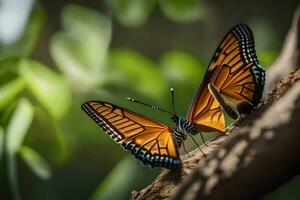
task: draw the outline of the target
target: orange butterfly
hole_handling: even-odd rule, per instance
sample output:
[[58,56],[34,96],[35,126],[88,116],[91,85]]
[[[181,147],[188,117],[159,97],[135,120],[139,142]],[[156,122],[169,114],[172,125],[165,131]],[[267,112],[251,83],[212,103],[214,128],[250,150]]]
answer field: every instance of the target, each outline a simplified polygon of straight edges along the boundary
[[[257,106],[261,98],[265,80],[265,71],[258,63],[254,48],[254,42],[251,30],[246,24],[239,24],[232,28],[222,41],[219,46],[212,59],[202,82],[193,100],[190,108],[187,117],[181,117],[157,107],[151,106],[152,108],[164,111],[172,114],[171,120],[176,123],[176,128],[171,128],[165,125],[125,109],[109,103],[98,101],[90,101],[83,104],[82,109],[115,141],[144,163],[154,167],[176,168],[181,165],[178,150],[188,134],[194,135],[202,132],[217,131],[222,133],[226,131],[223,110],[232,118],[236,118],[244,114],[250,113],[252,109]],[[130,98],[129,100],[149,106],[149,105]],[[172,101],[174,106],[173,91],[172,93]]]

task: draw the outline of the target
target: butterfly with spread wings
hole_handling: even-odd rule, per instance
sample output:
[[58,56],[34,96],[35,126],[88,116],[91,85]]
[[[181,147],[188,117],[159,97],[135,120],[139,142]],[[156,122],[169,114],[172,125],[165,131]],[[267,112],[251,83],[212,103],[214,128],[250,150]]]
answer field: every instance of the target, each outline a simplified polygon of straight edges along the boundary
[[[250,113],[253,108],[257,107],[261,99],[265,80],[265,71],[259,64],[255,53],[253,36],[249,27],[244,24],[240,24],[233,27],[222,40],[211,61],[202,82],[197,91],[186,117],[180,117],[173,113],[171,119],[176,124],[176,128],[172,128],[128,110],[106,102],[98,101],[89,101],[83,104],[82,108],[112,139],[144,163],[153,167],[177,168],[181,166],[178,150],[188,134],[194,135],[198,133],[216,131],[222,133],[226,131],[225,122],[224,111],[231,117],[235,119],[244,114]],[[130,99],[133,102],[138,100]]]

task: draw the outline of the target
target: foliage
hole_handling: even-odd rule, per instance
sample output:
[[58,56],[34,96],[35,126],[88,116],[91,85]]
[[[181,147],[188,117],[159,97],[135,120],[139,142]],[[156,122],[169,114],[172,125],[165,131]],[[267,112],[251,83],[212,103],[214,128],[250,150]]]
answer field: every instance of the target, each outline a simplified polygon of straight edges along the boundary
[[[132,185],[127,183],[133,183],[135,188],[138,188],[140,184],[147,183],[150,176],[143,176],[143,172],[147,169],[137,162],[133,162],[132,158],[126,157],[118,163],[103,182],[99,185],[92,197],[93,200],[119,199],[130,199],[130,194],[128,191],[132,190]],[[116,188],[119,188],[118,192],[115,191]],[[154,171],[152,171],[151,174],[154,174]]]
[[110,52],[109,57],[109,62],[111,71],[114,77],[113,78],[114,83],[117,79],[118,82],[123,83],[137,91],[146,96],[148,95],[155,99],[162,100],[164,95],[164,93],[167,89],[167,84],[163,76],[160,71],[150,59],[146,58],[138,53],[127,49],[117,49]]
[[190,21],[198,19],[202,16],[203,16],[205,9],[203,9],[203,1],[199,0],[159,0],[159,4],[163,12],[166,16],[172,20],[179,22],[183,22]]
[[[48,25],[45,19],[47,14],[39,2],[34,5],[21,35],[15,42],[8,44],[0,44],[0,163],[7,165],[0,168],[1,177],[7,176],[10,188],[16,200],[25,195],[38,199],[44,198],[45,190],[52,199],[71,199],[78,198],[85,199],[90,196],[94,199],[118,199],[129,197],[130,191],[145,186],[157,172],[141,166],[136,160],[127,157],[120,159],[126,154],[105,135],[80,109],[80,104],[87,100],[96,99],[109,101],[124,106],[162,122],[170,123],[169,116],[138,105],[133,105],[125,101],[125,96],[131,96],[172,111],[169,88],[174,86],[176,111],[184,116],[194,93],[206,70],[204,63],[205,57],[198,58],[193,52],[181,49],[164,49],[162,54],[155,57],[126,46],[111,44],[113,36],[112,19],[116,19],[126,29],[136,28],[146,23],[158,12],[180,26],[185,23],[199,20],[209,12],[204,0],[171,0],[108,0],[103,3],[113,15],[111,19],[96,9],[72,4],[63,7],[61,15],[61,29],[50,35],[49,49],[51,62],[34,56],[35,48],[42,42],[38,40],[43,34],[42,27]],[[258,48],[258,55],[263,65],[270,65],[276,57],[276,51],[265,48],[270,41]],[[40,179],[38,183],[26,173],[27,168]],[[1,180],[0,187],[7,183]],[[83,182],[85,187],[77,187]],[[54,66],[49,66],[53,60]],[[118,31],[113,34],[122,34]]]
[[116,17],[117,20],[121,23],[128,26],[138,26],[142,24],[146,21],[149,16],[155,5],[157,0],[106,0],[107,4],[111,7],[112,11]]
[[[19,70],[20,76],[22,76],[26,83],[26,86],[31,93],[49,113],[53,118],[60,119],[66,112],[71,102],[71,92],[68,86],[62,78],[61,76],[53,72],[43,65],[35,61],[27,60],[21,60],[19,66]],[[56,103],[59,102],[59,104]]]
[[23,159],[31,170],[32,170],[32,172],[42,179],[46,180],[50,178],[51,176],[51,170],[46,160],[41,156],[40,156],[38,152],[27,146],[22,146],[20,149],[20,153]]
[[202,0],[107,0],[106,2],[111,8],[114,15],[118,21],[122,24],[126,26],[139,26],[145,23],[149,17],[155,6],[159,6],[163,14],[171,20],[178,22],[187,22],[195,20],[200,18],[204,13],[205,9],[203,9],[204,5]]
[[15,199],[20,199],[20,195],[18,190],[17,169],[17,165],[16,156],[25,137],[33,118],[33,109],[31,104],[25,99],[20,99],[17,106],[15,111],[12,116],[7,128],[6,133],[6,142],[5,140],[6,151],[7,165],[9,181],[14,195]]
[[55,34],[51,42],[51,53],[55,62],[59,68],[71,82],[71,85],[78,86],[85,88],[89,88],[94,87],[105,81],[105,77],[103,74],[103,69],[106,59],[106,55],[111,35],[111,25],[108,19],[97,11],[85,8],[75,5],[69,5],[64,8],[62,15],[62,19],[63,31]]
[[14,43],[7,45],[1,45],[0,48],[0,59],[9,57],[14,56],[29,56],[35,47],[40,31],[44,22],[45,14],[42,8],[38,7],[35,7],[32,12],[29,18],[29,19],[22,36],[16,41]]

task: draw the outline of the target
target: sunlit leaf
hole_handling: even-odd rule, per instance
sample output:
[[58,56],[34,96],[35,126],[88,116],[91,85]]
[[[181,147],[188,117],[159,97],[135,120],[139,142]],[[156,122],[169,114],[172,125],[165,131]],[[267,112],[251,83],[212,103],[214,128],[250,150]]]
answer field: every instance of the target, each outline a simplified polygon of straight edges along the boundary
[[53,117],[59,119],[65,114],[69,107],[71,102],[71,90],[61,76],[60,76],[40,63],[35,61],[25,59],[20,62],[20,75],[25,79],[27,87],[30,91]]
[[203,76],[204,69],[201,65],[198,59],[197,59],[191,55],[182,51],[177,51],[173,50],[175,51],[170,51],[166,53],[162,56],[160,61],[160,65],[164,73],[169,80],[177,81],[181,83],[190,84],[190,83],[194,84],[198,84],[199,79]]
[[16,109],[11,119],[7,128],[6,137],[6,143],[7,153],[12,154],[17,152],[25,137],[28,129],[32,121],[34,115],[32,106],[29,101],[25,99],[21,99],[18,104]]
[[76,89],[84,87],[92,87],[104,81],[105,77],[103,68],[106,62],[107,50],[110,42],[111,34],[111,23],[109,19],[97,11],[95,10],[75,5],[69,5],[64,8],[62,16],[63,17],[62,21],[64,30],[53,37],[50,48],[52,57],[62,72],[66,74],[73,84]]
[[[131,158],[127,157],[120,161],[117,166],[115,166],[109,174],[104,180],[98,187],[94,193],[91,199],[94,200],[120,199],[129,199],[131,195],[131,191],[140,187],[145,184],[154,176],[155,170],[150,171],[149,168],[142,166],[142,164]],[[115,191],[117,187],[118,192]]]
[[37,152],[31,148],[27,146],[22,146],[20,149],[20,154],[24,161],[34,174],[40,178],[44,180],[46,180],[50,178],[51,176],[51,171],[50,167],[45,159]]
[[[25,6],[24,7],[16,6],[13,8],[18,8],[25,9],[25,7],[29,10],[29,16],[28,20],[22,23],[26,23],[26,26],[24,26],[24,30],[19,30],[23,32],[19,38],[15,42],[0,46],[0,58],[11,56],[29,56],[32,52],[35,46],[45,18],[45,14],[42,8],[37,6],[30,12],[32,4],[30,7]],[[0,29],[4,29],[6,27],[0,27]],[[19,12],[17,11],[13,11],[13,13]],[[33,4],[33,1],[29,2]],[[13,18],[12,16],[9,17]],[[25,18],[24,16],[22,19]],[[26,3],[26,1],[23,2]]]
[[31,125],[34,115],[33,108],[29,101],[25,99],[21,99],[18,104],[16,109],[12,116],[10,121],[6,130],[6,147],[7,161],[7,165],[9,181],[11,188],[12,188],[15,199],[19,199],[19,193],[17,175],[17,169],[16,154],[21,146],[26,135],[29,127]]
[[11,81],[0,87],[0,109],[4,108],[7,105],[17,96],[19,92],[23,90],[25,83],[24,85],[24,81],[22,78],[18,78],[16,79]]
[[165,92],[168,91],[167,87],[167,83],[161,72],[159,70],[151,60],[131,50],[122,49],[118,49],[111,52],[109,58],[110,64],[110,68],[114,74],[113,81],[121,84],[125,84],[134,89],[145,95],[149,96],[153,98],[160,99]]
[[129,26],[137,26],[143,24],[147,19],[150,13],[153,9],[156,4],[157,0],[107,0],[106,2],[108,3],[112,10],[118,21],[124,25]]
[[169,18],[173,20],[178,22],[189,21],[197,19],[201,17],[204,13],[205,9],[202,8],[203,5],[201,0],[159,0],[159,4],[164,14]]
[[105,16],[95,10],[75,5],[69,5],[64,8],[63,13],[63,25],[67,35],[79,42],[81,46],[77,46],[82,50],[79,52],[84,54],[80,57],[84,64],[86,64],[88,68],[92,69],[96,66],[98,67],[99,63],[104,62],[109,44],[111,36],[111,23],[109,19]]

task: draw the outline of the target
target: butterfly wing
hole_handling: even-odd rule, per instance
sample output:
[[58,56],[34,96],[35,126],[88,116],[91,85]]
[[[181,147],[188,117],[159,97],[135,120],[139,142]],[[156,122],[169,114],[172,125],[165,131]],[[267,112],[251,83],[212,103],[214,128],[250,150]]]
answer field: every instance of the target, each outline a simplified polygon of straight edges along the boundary
[[145,164],[148,164],[153,167],[177,168],[181,165],[175,140],[173,139],[173,135],[172,129],[164,125],[130,111],[109,103],[98,101],[90,101],[82,104],[82,109],[106,132],[114,141],[118,143],[124,148]]
[[225,55],[222,62],[220,62],[220,66],[212,78],[211,82],[214,83],[219,90],[219,92],[223,97],[226,101],[235,106],[240,114],[249,114],[252,109],[256,107],[259,103],[261,99],[265,81],[265,70],[260,66],[255,53],[253,35],[250,28],[247,25],[241,24],[233,28],[232,33],[237,39],[237,41],[231,44],[226,46],[225,51],[218,55],[224,54]]
[[205,132],[216,131],[220,132],[224,132],[225,130],[225,120],[224,115],[220,106],[218,102],[211,94],[208,89],[207,86],[210,81],[209,76],[214,71],[207,71],[207,72],[195,96],[191,105],[190,111],[188,113],[188,120],[197,127],[199,131]]
[[261,99],[265,76],[264,70],[259,66],[254,47],[254,41],[252,33],[249,27],[244,24],[239,24],[231,29],[220,43],[210,63],[202,82],[195,95],[188,113],[188,119],[202,131],[214,131],[225,132],[225,121],[223,113],[219,103],[212,95],[207,86],[211,81],[217,87],[223,96],[234,104],[238,105],[240,113],[249,113],[251,109],[257,105]]

